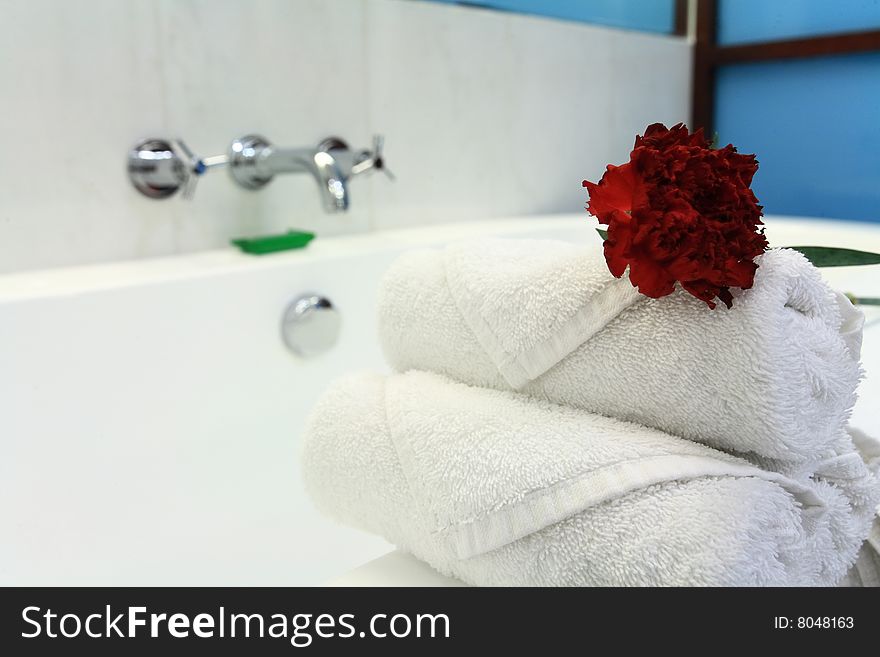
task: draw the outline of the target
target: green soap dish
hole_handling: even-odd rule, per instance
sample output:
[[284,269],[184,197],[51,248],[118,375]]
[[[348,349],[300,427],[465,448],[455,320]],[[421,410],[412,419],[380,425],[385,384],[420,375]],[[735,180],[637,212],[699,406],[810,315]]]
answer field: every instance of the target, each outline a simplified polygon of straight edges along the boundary
[[231,240],[231,244],[235,245],[243,252],[254,255],[260,255],[289,250],[301,249],[308,245],[315,237],[314,233],[292,230],[286,233],[249,238],[239,238]]

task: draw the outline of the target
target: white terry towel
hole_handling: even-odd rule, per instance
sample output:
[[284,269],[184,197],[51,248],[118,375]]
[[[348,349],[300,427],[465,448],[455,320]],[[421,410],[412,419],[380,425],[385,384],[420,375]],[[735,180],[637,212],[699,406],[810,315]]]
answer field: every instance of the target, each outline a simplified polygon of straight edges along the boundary
[[[874,509],[876,514],[873,519],[873,524],[855,563],[842,583],[842,586],[880,587],[880,505]],[[856,448],[872,474],[880,481],[880,442],[858,430],[852,430],[851,436]]]
[[303,466],[306,485],[317,506],[342,522],[382,536],[446,574],[476,585],[830,585],[840,581],[868,533],[869,515],[854,510],[843,489],[824,480],[794,480],[707,447],[640,426],[510,393],[470,387],[427,372],[413,372],[388,376],[373,374],[352,375],[334,384],[314,409],[305,434]]
[[636,422],[721,449],[793,461],[810,461],[827,454],[835,437],[845,430],[860,375],[858,355],[863,317],[843,296],[832,291],[805,257],[791,250],[772,250],[761,256],[753,288],[736,295],[730,311],[722,305],[713,310],[682,290],[657,300],[639,295],[626,278],[616,280],[608,271],[599,245],[585,246],[550,240],[519,240],[491,238],[452,245],[442,250],[419,250],[405,254],[389,269],[380,287],[380,333],[386,357],[395,370],[425,369],[474,385],[520,391],[538,398]]

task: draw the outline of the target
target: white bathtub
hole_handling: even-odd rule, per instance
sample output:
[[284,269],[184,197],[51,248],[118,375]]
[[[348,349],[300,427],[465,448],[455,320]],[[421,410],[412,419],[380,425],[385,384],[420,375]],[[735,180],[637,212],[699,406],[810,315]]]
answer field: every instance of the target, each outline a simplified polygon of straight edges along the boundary
[[[0,549],[0,584],[217,585],[296,585],[322,582],[390,550],[388,543],[333,524],[315,514],[301,488],[297,460],[298,440],[304,418],[323,388],[338,375],[355,368],[383,368],[374,319],[377,280],[394,257],[404,249],[485,234],[544,236],[575,240],[599,240],[584,215],[484,222],[315,241],[306,251],[253,258],[229,250],[163,259],[0,276]],[[297,359],[284,348],[279,333],[280,316],[289,302],[306,291],[330,297],[343,315],[343,332],[333,351],[310,360]],[[880,227],[771,220],[768,232],[774,244],[819,243],[880,249]],[[880,268],[828,272],[833,281],[858,294],[880,296]],[[869,399],[879,400],[877,380],[870,375],[853,422],[880,433]],[[868,368],[880,372],[880,315],[874,311],[864,346]]]

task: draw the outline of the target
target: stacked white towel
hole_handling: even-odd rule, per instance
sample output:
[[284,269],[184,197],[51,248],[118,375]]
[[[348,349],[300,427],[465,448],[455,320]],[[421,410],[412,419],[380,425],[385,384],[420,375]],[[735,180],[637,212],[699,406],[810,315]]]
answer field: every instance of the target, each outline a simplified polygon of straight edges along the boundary
[[816,270],[798,253],[774,250],[762,256],[753,289],[737,294],[732,309],[712,309],[682,292],[657,300],[640,297],[627,280],[610,277],[599,249],[552,241],[485,240],[406,254],[388,272],[381,287],[380,332],[386,355],[398,375],[356,375],[335,384],[317,406],[305,434],[305,480],[317,505],[344,522],[381,535],[445,573],[481,585],[830,585],[839,582],[853,563],[862,564],[844,579],[848,584],[871,584],[877,552],[861,548],[871,529],[878,500],[878,444],[845,428],[860,374],[861,314],[826,286]]
[[599,246],[584,246],[550,240],[485,239],[453,245],[442,250],[418,250],[401,257],[386,275],[380,288],[380,333],[387,360],[396,370],[425,369],[474,385],[519,391],[546,400],[651,426],[719,449],[754,453],[774,459],[807,461],[823,457],[845,430],[860,374],[857,358],[863,317],[846,298],[831,290],[801,253],[775,249],[761,256],[753,288],[736,295],[732,308],[711,309],[682,290],[658,300],[641,296],[626,278],[611,277]]
[[477,585],[829,585],[838,583],[854,560],[870,524],[871,508],[858,495],[870,478],[861,459],[854,453],[839,455],[838,472],[853,471],[840,481],[817,477],[800,480],[758,468],[744,460],[656,430],[506,392],[478,389],[432,374],[416,371],[387,377],[377,374],[353,375],[333,385],[316,408],[307,432],[304,469],[307,487],[319,507],[342,522],[382,536],[447,574]]

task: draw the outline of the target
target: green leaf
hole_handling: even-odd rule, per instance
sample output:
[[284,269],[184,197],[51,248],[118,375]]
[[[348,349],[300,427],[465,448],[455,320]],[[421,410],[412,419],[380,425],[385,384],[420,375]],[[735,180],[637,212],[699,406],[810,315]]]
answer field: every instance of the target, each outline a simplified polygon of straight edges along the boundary
[[601,236],[603,240],[607,240],[608,236],[608,234],[607,230],[599,229],[601,228],[596,228],[596,232]]
[[880,264],[880,254],[850,249],[842,248],[815,246],[791,246],[787,248],[801,252],[817,267],[854,266]]
[[851,293],[846,293],[846,295],[854,305],[863,305],[880,306],[880,298],[872,297],[863,297],[861,298],[857,297]]

